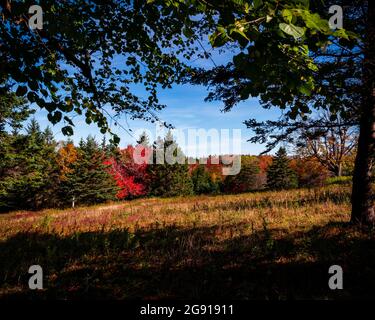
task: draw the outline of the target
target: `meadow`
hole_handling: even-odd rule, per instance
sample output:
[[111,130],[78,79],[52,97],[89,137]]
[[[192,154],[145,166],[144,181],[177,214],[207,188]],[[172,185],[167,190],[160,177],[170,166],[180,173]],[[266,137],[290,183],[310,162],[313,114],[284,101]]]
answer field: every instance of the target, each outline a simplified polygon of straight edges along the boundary
[[[171,299],[202,298],[257,299],[339,299],[375,297],[375,231],[350,225],[350,185],[333,185],[320,188],[283,191],[269,191],[234,195],[196,196],[161,199],[157,198],[141,199],[95,206],[63,210],[23,211],[0,215],[0,298],[11,299]],[[44,274],[44,290],[30,290],[28,286],[28,267],[35,264],[42,266]],[[344,290],[330,290],[328,286],[328,267],[337,264],[344,269]]]

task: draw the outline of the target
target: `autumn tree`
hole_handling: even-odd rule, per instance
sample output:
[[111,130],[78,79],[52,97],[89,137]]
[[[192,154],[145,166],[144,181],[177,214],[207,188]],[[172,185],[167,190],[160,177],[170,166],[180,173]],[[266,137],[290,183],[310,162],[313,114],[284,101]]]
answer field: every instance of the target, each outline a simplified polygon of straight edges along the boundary
[[327,168],[320,163],[316,158],[312,157],[307,157],[298,155],[291,160],[290,165],[294,172],[296,173],[298,181],[298,186],[301,187],[307,187],[307,188],[323,186],[326,182],[327,178],[330,178],[330,173]]
[[[119,158],[112,157],[106,160],[105,164],[109,166],[107,170],[112,175],[116,182],[118,189],[116,196],[119,199],[129,199],[146,195],[148,191],[148,186],[149,180],[147,172],[147,161],[138,164],[134,159],[135,147],[130,145],[124,149],[119,151]],[[144,159],[151,153],[151,149],[148,150],[144,149],[139,152],[145,152],[146,154],[140,154]]]
[[260,171],[259,167],[259,163],[257,158],[253,156],[241,156],[241,168],[240,172],[236,175],[231,175],[226,177],[224,181],[224,185],[223,187],[225,192],[234,193],[248,192],[254,190],[259,189],[263,186],[259,185],[258,175]]
[[[330,121],[336,125],[326,127],[322,126],[319,128],[304,128],[297,132],[298,136],[298,140],[297,144],[299,148],[298,153],[308,157],[313,157],[316,159],[335,176],[342,176],[346,160],[356,151],[357,139],[356,128],[345,125],[340,117],[337,117],[335,121]],[[328,115],[326,115],[321,118],[328,122],[330,120]]]
[[73,169],[72,168],[73,164],[77,161],[77,150],[72,140],[68,140],[68,141],[61,142],[61,144],[57,152],[58,153],[57,158],[57,164],[58,162],[60,176],[59,177],[60,181],[65,181],[67,178],[67,174],[71,173]]

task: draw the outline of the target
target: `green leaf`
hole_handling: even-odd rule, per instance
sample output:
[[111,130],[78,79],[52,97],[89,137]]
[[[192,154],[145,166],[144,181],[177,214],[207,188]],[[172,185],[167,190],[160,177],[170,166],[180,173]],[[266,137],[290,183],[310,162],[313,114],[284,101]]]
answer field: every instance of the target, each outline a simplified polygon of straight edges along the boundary
[[222,27],[218,27],[216,31],[211,35],[210,34],[209,40],[212,46],[214,47],[218,47],[222,46],[227,42],[229,38],[226,32],[226,29]]
[[184,28],[183,29],[183,34],[184,34],[186,38],[191,38],[194,34],[190,28],[186,27]]
[[309,85],[308,84],[304,84],[299,87],[299,91],[303,94],[307,96],[310,96],[311,94],[311,89]]
[[292,36],[296,39],[297,39],[303,36],[305,32],[305,28],[299,27],[292,24],[280,23],[279,26],[280,29],[285,33]]
[[112,139],[109,139],[116,145],[118,145],[120,141],[120,138],[115,134],[114,134]]
[[70,124],[68,125],[74,126],[74,125],[73,121],[69,118],[70,117],[64,116],[64,120],[68,123]]
[[62,117],[62,113],[59,111],[57,111],[53,113],[49,113],[47,116],[48,120],[53,124],[55,124],[61,121]]
[[282,11],[282,15],[284,19],[287,23],[291,23],[293,16],[292,11],[288,9],[283,9]]
[[34,91],[37,91],[39,88],[38,82],[35,80],[31,80],[33,81],[29,81],[28,84],[30,89]]
[[254,9],[256,9],[260,7],[263,3],[263,1],[261,0],[255,0],[253,1],[253,5]]
[[251,40],[247,37],[247,36],[242,30],[238,28],[235,28],[230,31],[238,34],[242,37],[249,41]]
[[334,32],[334,36],[346,39],[347,40],[349,40],[349,36],[348,35],[344,29],[339,29]]
[[307,27],[313,31],[326,32],[324,33],[330,32],[330,29],[327,20],[323,19],[318,15],[320,14],[311,14],[310,12],[306,11],[301,11],[301,15],[304,20]]
[[72,127],[70,126],[66,126],[61,129],[61,130],[64,135],[68,136],[72,136],[74,132]]

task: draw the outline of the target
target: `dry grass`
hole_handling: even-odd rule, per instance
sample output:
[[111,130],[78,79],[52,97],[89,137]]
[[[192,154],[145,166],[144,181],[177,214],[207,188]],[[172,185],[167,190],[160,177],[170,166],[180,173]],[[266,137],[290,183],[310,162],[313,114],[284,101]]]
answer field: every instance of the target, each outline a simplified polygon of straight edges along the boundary
[[[113,298],[117,299],[142,298],[154,299],[167,298],[214,298],[258,299],[315,298],[322,299],[373,296],[375,285],[375,258],[374,231],[362,230],[348,225],[350,209],[350,189],[344,186],[332,186],[328,188],[218,196],[206,196],[164,199],[141,199],[134,201],[68,210],[47,210],[39,212],[17,212],[0,216],[0,280],[3,284],[0,290],[0,296],[7,298]],[[344,268],[345,290],[332,292],[328,288],[328,267],[333,264],[339,264]],[[44,271],[45,290],[36,292],[28,289],[28,267],[33,264],[40,264]]]

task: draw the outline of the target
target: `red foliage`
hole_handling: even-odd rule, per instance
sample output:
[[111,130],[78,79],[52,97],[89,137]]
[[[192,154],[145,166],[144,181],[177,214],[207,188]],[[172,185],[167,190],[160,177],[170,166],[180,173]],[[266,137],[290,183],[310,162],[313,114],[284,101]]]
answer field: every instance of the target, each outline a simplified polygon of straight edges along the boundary
[[291,161],[290,165],[292,169],[296,172],[298,178],[299,186],[302,187],[309,187],[320,186],[324,185],[325,181],[330,175],[327,169],[321,165],[317,159],[306,157],[308,158],[296,158]]
[[132,198],[142,196],[147,193],[147,161],[141,161],[146,159],[151,153],[149,149],[142,146],[138,146],[134,147],[129,145],[128,147],[120,151],[120,155],[119,159],[111,158],[105,161],[105,164],[109,166],[108,171],[114,178],[120,191],[116,195],[118,199]]
[[270,165],[272,164],[272,160],[273,160],[272,156],[268,155],[260,155],[262,156],[258,156],[259,164],[259,168],[261,173],[265,173]]

